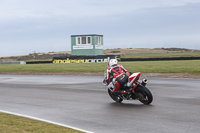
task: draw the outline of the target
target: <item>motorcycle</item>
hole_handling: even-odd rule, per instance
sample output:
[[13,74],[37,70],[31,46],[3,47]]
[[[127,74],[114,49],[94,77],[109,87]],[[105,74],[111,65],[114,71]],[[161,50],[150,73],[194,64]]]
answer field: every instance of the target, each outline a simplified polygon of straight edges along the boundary
[[113,93],[113,89],[114,87],[113,82],[110,82],[107,86],[106,82],[107,76],[107,72],[104,72],[104,76],[105,76],[103,83],[108,89],[108,93],[109,95],[115,102],[120,103],[124,100],[138,100],[142,103],[146,105],[148,105],[153,101],[153,97],[151,92],[150,91],[146,86],[147,82],[147,79],[143,79],[141,83],[138,81],[141,75],[141,73],[139,72],[135,73],[131,73],[131,74],[128,78],[128,80],[126,84],[118,91],[116,92],[118,93]]

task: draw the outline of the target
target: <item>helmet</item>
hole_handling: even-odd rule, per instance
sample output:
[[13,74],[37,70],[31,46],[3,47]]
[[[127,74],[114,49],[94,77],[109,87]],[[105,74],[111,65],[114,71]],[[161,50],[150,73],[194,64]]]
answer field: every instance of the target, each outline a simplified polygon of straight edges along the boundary
[[117,65],[117,60],[115,59],[110,59],[108,62],[108,67],[112,67],[113,65]]

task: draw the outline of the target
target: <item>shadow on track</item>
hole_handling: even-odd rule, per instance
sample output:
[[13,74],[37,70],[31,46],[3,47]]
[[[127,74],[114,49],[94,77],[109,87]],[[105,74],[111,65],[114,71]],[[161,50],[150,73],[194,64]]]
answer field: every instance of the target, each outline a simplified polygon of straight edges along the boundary
[[111,107],[116,108],[114,107],[121,108],[151,108],[154,106],[150,104],[151,105],[145,105],[141,103],[123,103],[125,102],[121,103],[111,102],[113,103],[109,103],[108,106]]

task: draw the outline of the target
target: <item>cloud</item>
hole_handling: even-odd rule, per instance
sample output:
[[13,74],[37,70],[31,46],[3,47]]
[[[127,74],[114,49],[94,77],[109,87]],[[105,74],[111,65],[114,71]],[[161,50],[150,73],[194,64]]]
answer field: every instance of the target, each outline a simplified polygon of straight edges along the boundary
[[27,18],[43,19],[48,18],[54,16],[62,16],[74,18],[79,17],[105,16],[108,16],[114,14],[122,13],[126,13],[132,11],[148,8],[166,7],[175,6],[183,6],[189,3],[196,3],[200,2],[199,0],[151,0],[153,1],[146,0],[142,0],[138,1],[134,0],[133,1],[127,0],[122,1],[120,0],[105,0],[99,1],[87,0],[81,1],[83,0],[56,0],[58,1],[50,0],[36,0],[32,1],[22,0],[1,0],[0,3],[0,7],[1,11],[0,14],[0,18],[9,19],[22,18],[20,19]]
[[[5,46],[1,51],[9,51],[11,56],[13,50],[17,49],[19,53],[34,51],[42,52],[70,50],[70,35],[75,34],[103,34],[105,47],[113,48],[116,47],[137,47],[155,47],[159,47],[164,45],[168,46],[181,44],[185,46],[189,43],[196,45],[199,41],[198,36],[200,33],[198,29],[200,28],[200,20],[198,16],[200,16],[200,0],[142,0],[138,1],[134,0],[103,0],[99,1],[89,0],[38,0],[31,1],[23,0],[0,0],[0,44]],[[13,47],[12,51],[9,47]]]

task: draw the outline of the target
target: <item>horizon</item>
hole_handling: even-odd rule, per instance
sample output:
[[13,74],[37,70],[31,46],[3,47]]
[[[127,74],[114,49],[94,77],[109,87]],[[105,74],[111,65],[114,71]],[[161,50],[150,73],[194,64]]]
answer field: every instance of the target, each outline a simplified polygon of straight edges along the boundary
[[[70,51],[59,51],[55,52],[57,51],[43,52],[38,52],[34,51],[33,53],[29,53],[21,55],[16,55],[4,56],[0,56],[0,58],[12,57],[19,56],[26,56],[32,54],[45,54],[56,53],[60,53],[65,52],[63,53],[72,52]],[[169,48],[120,48],[106,49],[102,49],[105,50],[111,50],[126,49],[177,49],[188,50],[192,50],[192,53],[194,49],[195,50],[199,51],[200,49],[195,49],[181,48],[171,47]]]

